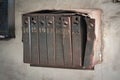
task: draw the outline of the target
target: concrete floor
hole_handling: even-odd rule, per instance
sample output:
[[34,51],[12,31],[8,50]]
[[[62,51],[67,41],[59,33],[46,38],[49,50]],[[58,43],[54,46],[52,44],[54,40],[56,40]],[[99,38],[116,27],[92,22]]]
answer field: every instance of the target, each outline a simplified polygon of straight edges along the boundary
[[[15,0],[16,11],[15,15],[16,19],[16,38],[8,41],[0,41],[0,80],[120,80],[120,60],[119,62],[120,56],[120,31],[120,4],[112,3],[112,1],[110,0]],[[88,71],[68,69],[61,69],[47,68],[35,67],[31,67],[28,65],[23,63],[23,51],[21,37],[22,37],[21,32],[21,25],[22,27],[21,20],[21,14],[28,12],[34,11],[42,9],[78,9],[80,8],[98,8],[103,10],[102,21],[103,35],[104,48],[103,55],[103,60],[102,64],[96,65],[95,70],[93,71]]]

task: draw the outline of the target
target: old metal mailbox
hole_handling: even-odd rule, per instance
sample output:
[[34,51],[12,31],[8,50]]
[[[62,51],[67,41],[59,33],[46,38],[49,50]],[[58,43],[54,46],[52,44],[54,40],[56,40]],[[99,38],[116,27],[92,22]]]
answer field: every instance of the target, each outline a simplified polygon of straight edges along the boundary
[[93,69],[94,67],[93,63],[92,65],[93,57],[94,53],[93,48],[95,37],[95,20],[91,18],[86,14],[84,13],[80,13],[72,11],[64,10],[41,10],[43,11],[39,11],[26,14],[23,14],[22,21],[23,21],[22,32],[22,36],[24,55],[24,61],[25,63],[29,63],[32,66],[51,67],[65,68],[82,69]]

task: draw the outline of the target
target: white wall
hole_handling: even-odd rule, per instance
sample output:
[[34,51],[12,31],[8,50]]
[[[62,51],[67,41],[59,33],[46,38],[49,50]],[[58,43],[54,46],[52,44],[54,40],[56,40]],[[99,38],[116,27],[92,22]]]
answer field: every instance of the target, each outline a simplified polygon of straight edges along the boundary
[[[15,3],[16,9],[16,16],[15,14],[16,20],[16,38],[8,41],[0,41],[0,80],[120,80],[120,60],[119,62],[120,56],[120,4],[116,4],[112,3],[112,0],[16,0],[16,5]],[[102,20],[103,24],[101,27],[103,27],[103,37],[104,43],[103,60],[102,64],[100,64],[96,66],[94,71],[88,71],[68,69],[60,69],[35,67],[31,67],[28,65],[23,63],[23,51],[21,37],[22,37],[21,32],[21,25],[22,27],[21,20],[21,14],[28,12],[34,11],[42,9],[78,9],[81,8],[98,8],[103,10]]]

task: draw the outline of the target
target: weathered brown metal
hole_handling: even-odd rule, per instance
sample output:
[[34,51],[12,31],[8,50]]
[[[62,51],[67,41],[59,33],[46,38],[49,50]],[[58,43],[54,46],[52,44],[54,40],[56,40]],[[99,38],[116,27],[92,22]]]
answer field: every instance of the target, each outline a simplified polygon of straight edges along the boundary
[[61,17],[62,25],[63,37],[62,35],[63,39],[63,46],[64,60],[64,66],[72,66],[72,51],[71,38],[71,22],[70,17],[63,16],[65,17]]
[[[39,58],[40,62],[39,64],[45,65],[48,64],[48,59],[47,46],[47,32],[46,25],[45,16],[43,15],[44,16],[41,15],[37,17],[40,17],[38,18],[39,22],[38,25],[39,23],[39,52],[40,56],[39,54],[40,58],[40,60]],[[33,62],[32,64],[34,64]]]
[[72,36],[71,34],[72,38],[72,50],[73,54],[72,52],[73,61],[73,65],[74,67],[78,67],[82,66],[82,36],[81,29],[82,31],[81,26],[80,20],[81,22],[81,17],[79,16],[72,16],[71,18],[72,22],[72,26],[71,24],[72,30],[71,32]]
[[93,47],[95,38],[95,20],[94,19],[86,18],[87,28],[87,39],[85,52],[84,61],[84,66],[83,64],[84,68],[92,68],[95,66],[92,65],[94,53],[93,51]]
[[59,66],[64,66],[64,54],[63,41],[63,34],[62,25],[61,16],[57,16],[56,14],[54,21],[55,19],[55,64]]
[[54,17],[49,15],[48,15],[45,17],[46,21],[47,35],[47,49],[48,63],[50,65],[54,65],[55,63],[55,33],[54,29],[55,31],[54,26]]
[[38,29],[39,31],[38,26],[38,16],[31,16],[30,18],[30,22],[31,36],[31,63],[38,64],[39,64],[39,49],[38,44],[39,46],[38,42],[39,44],[38,37]]
[[30,43],[31,44],[30,40],[32,40],[28,38],[30,38],[29,34],[30,36],[29,31],[30,33],[29,29],[30,31],[29,27],[30,19],[29,20],[28,16],[23,16],[22,20],[23,19],[22,25],[23,23],[22,30],[22,34],[23,48],[24,58],[23,58],[25,63],[31,63],[31,48],[30,47],[32,46],[28,44]]
[[46,11],[39,12],[26,14],[23,15],[23,36],[24,54],[24,61],[25,63],[29,63],[32,66],[51,67],[65,68],[82,69],[92,69],[95,67],[93,66],[92,65],[92,61],[94,53],[93,51],[93,47],[95,36],[95,29],[94,31],[95,24],[94,26],[95,22],[94,19],[89,18],[91,17],[81,15],[81,13],[72,12],[68,11],[54,11],[54,10],[50,12]]

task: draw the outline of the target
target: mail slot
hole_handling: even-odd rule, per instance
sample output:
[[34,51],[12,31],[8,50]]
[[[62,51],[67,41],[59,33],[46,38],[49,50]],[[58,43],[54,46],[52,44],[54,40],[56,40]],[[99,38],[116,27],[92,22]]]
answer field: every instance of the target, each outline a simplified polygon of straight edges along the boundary
[[94,53],[93,48],[95,37],[95,19],[90,18],[89,15],[88,15],[84,13],[79,13],[74,11],[64,10],[40,10],[42,11],[33,12],[25,14],[23,14],[22,19],[22,25],[23,23],[22,30],[22,35],[23,47],[24,59],[24,63],[27,63],[31,65],[31,66],[46,67],[64,68],[81,69],[89,69],[93,70],[94,69],[93,60]]

